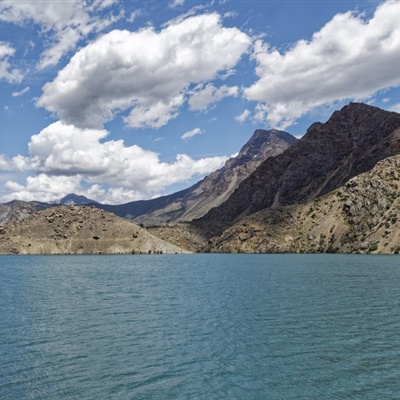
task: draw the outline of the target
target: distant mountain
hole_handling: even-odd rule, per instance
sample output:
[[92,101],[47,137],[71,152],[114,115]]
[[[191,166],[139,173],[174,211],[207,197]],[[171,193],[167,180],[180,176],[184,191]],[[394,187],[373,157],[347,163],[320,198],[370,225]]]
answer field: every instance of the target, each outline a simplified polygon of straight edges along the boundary
[[0,226],[8,225],[9,224],[20,221],[42,210],[60,205],[86,205],[90,204],[97,205],[95,201],[89,199],[84,196],[80,196],[73,194],[69,194],[58,201],[53,203],[49,203],[33,201],[29,202],[16,200],[6,203],[0,204]]
[[68,195],[64,197],[58,201],[58,204],[63,205],[85,205],[97,203],[96,201],[89,199],[83,195],[69,194]]
[[248,178],[244,180],[226,202],[212,210],[199,221],[204,227],[208,226],[214,235],[247,216],[265,209],[274,209],[284,206],[304,203],[323,195],[342,186],[353,177],[370,170],[381,160],[393,155],[400,153],[400,114],[382,110],[376,107],[358,103],[352,103],[335,112],[325,124],[315,123],[309,128],[305,136],[279,156],[266,159]]
[[212,208],[218,206],[228,199],[242,181],[248,177],[260,164],[268,158],[277,156],[283,152],[290,146],[298,140],[287,132],[272,129],[268,131],[259,129],[255,131],[253,135],[236,156],[229,159],[224,166],[186,190],[151,200],[133,202],[121,205],[95,205],[101,208],[121,216],[149,226],[178,221],[189,221],[204,215]]
[[7,225],[11,223],[17,222],[38,212],[53,206],[55,206],[47,203],[37,202],[36,201],[28,202],[18,200],[14,200],[7,203],[0,204],[0,226]]

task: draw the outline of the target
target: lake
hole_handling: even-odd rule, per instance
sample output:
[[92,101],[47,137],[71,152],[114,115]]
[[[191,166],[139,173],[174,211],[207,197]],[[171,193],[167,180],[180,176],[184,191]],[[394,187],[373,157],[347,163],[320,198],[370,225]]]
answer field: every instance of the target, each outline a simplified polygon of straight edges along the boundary
[[319,399],[400,399],[400,256],[324,255],[196,255],[104,256],[0,256],[0,399],[272,399]]

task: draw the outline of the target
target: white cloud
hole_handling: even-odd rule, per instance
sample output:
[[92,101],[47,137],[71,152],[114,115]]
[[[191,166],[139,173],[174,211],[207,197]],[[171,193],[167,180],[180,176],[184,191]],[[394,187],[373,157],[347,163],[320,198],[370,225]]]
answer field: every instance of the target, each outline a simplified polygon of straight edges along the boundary
[[63,1],[12,1],[0,0],[0,21],[8,22],[18,24],[22,24],[33,22],[42,26],[42,33],[48,41],[48,46],[44,52],[39,63],[39,68],[44,68],[49,66],[56,65],[64,54],[74,48],[81,39],[86,37],[90,32],[98,32],[108,26],[115,21],[115,17],[111,16],[107,17],[98,13],[103,9],[117,2],[117,0],[103,0],[85,1],[81,0]]
[[26,180],[26,184],[25,186],[13,181],[6,182],[4,186],[6,190],[11,191],[12,192],[2,197],[2,201],[10,201],[16,199],[26,201],[39,201],[48,202],[56,200],[70,193],[74,193],[81,192],[80,180],[79,176],[49,176],[45,174],[40,174],[36,176],[29,176]]
[[103,9],[108,8],[115,4],[119,2],[119,0],[93,0],[92,4],[88,6],[88,7],[90,11],[94,11]]
[[26,157],[19,155],[12,158],[11,159],[1,154],[0,157],[0,170],[7,171],[14,171],[23,172],[30,169],[31,165],[30,160],[28,157]]
[[189,85],[213,80],[219,72],[230,70],[247,50],[251,42],[249,37],[236,28],[224,28],[221,24],[221,17],[216,13],[190,17],[184,20],[170,25],[158,32],[151,28],[143,29],[137,32],[115,30],[101,37],[75,54],[68,65],[60,72],[53,82],[46,84],[38,105],[56,113],[62,121],[84,128],[101,128],[104,122],[113,118],[114,114],[124,110],[129,110],[129,114],[124,120],[131,128],[164,126],[170,119],[176,117],[190,90]]
[[185,0],[174,0],[171,4],[170,2],[170,6],[174,8],[178,6],[180,6],[184,4]]
[[257,62],[256,73],[260,80],[244,91],[246,98],[260,102],[256,108],[256,119],[269,121],[270,125],[284,128],[292,124],[295,120],[316,107],[337,101],[350,99],[355,100],[367,99],[381,89],[400,85],[400,1],[388,1],[378,7],[373,17],[369,20],[365,20],[362,15],[350,12],[337,15],[308,41],[302,40],[298,42],[289,50],[282,54],[276,49],[270,47],[259,40],[255,44],[253,58]]
[[30,87],[28,86],[26,87],[20,91],[18,92],[13,92],[12,95],[14,97],[18,97],[23,95],[29,91],[30,89]]
[[204,133],[204,131],[199,128],[196,128],[192,130],[185,133],[181,136],[181,139],[186,140],[190,139],[196,135],[199,135]]
[[132,12],[127,20],[128,22],[132,22],[131,23],[141,15],[141,10],[137,10],[133,12]]
[[17,83],[21,81],[23,77],[22,73],[16,69],[11,69],[11,66],[9,62],[9,58],[13,56],[15,52],[14,48],[10,46],[10,44],[0,41],[0,80],[4,79],[8,82],[13,83]]
[[247,109],[245,109],[241,114],[235,117],[235,120],[241,123],[245,122],[250,116],[251,112]]
[[[15,191],[6,196],[3,200],[14,198],[26,200],[39,199],[54,200],[67,194],[73,192],[87,195],[95,200],[111,202],[123,202],[152,197],[173,184],[186,181],[195,176],[202,176],[220,168],[228,157],[212,157],[195,160],[184,154],[179,154],[174,162],[169,163],[161,162],[157,153],[143,149],[136,145],[126,146],[122,140],[105,140],[108,134],[106,130],[82,129],[56,122],[32,137],[29,146],[30,157],[17,156],[10,160],[0,157],[0,165],[5,169],[32,170],[38,175],[29,177],[26,184],[21,190]],[[88,188],[85,193],[81,185],[83,181]],[[13,182],[6,186],[12,188]]]
[[9,162],[7,158],[3,155],[0,154],[0,170],[2,170],[4,171],[9,169]]
[[18,192],[22,191],[24,190],[24,186],[19,184],[19,183],[12,181],[7,181],[4,186],[4,187],[7,191]]
[[237,97],[239,90],[237,86],[230,87],[226,85],[217,88],[212,84],[210,83],[204,86],[200,84],[200,86],[189,99],[189,105],[192,110],[207,110],[208,106],[217,102],[221,100],[226,97],[232,96]]

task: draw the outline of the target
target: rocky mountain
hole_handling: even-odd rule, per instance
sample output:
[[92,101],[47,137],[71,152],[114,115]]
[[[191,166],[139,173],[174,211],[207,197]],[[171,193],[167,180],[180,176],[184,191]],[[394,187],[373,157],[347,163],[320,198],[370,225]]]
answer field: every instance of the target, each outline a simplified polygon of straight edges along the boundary
[[346,184],[351,178],[370,170],[381,160],[400,152],[400,114],[386,111],[365,104],[351,103],[335,113],[325,124],[315,123],[308,130],[306,135],[280,155],[266,160],[244,181],[225,203],[213,209],[196,223],[209,231],[209,236],[215,236],[236,222],[259,211],[267,209],[275,209],[285,206],[305,203],[332,191]]
[[[351,103],[333,115],[325,124],[315,123],[308,130],[305,136],[274,156],[263,154],[258,161],[257,149],[265,147],[257,143],[259,137],[270,145],[285,138],[285,133],[258,131],[237,156],[227,162],[225,166],[189,189],[147,202],[137,202],[143,215],[147,213],[156,221],[192,218],[211,205],[220,203],[201,218],[190,221],[169,223],[145,229],[94,207],[67,206],[44,210],[20,222],[0,228],[0,253],[89,253],[174,252],[190,251],[207,252],[252,252],[256,253],[287,252],[400,253],[400,114],[386,111],[365,104]],[[14,202],[14,207],[24,207],[26,215],[36,211],[19,202]],[[13,213],[7,209],[2,218]],[[46,207],[40,202],[37,207]]]
[[225,203],[211,211],[204,217],[188,223],[153,227],[152,232],[160,237],[168,237],[173,243],[181,243],[193,251],[208,252],[343,252],[365,253],[369,252],[400,253],[400,136],[400,115],[362,104],[350,104],[334,114],[326,124],[317,123],[311,126],[305,136],[281,155],[264,161],[249,178],[245,180]]
[[98,203],[96,201],[89,199],[83,195],[69,194],[68,195],[60,199],[57,203],[61,205],[85,205]]
[[374,168],[349,180],[346,184],[327,194],[302,204],[265,209],[243,219],[224,231],[222,235],[211,239],[208,244],[202,247],[201,251],[238,253],[239,252],[264,253],[301,252],[314,253],[333,252],[352,253],[400,253],[400,154],[378,162]]
[[137,225],[112,214],[94,207],[82,206],[59,206],[36,213],[18,222],[0,228],[0,254],[115,254],[150,253],[154,254],[167,253],[181,253],[188,252],[156,237]]
[[272,129],[268,131],[259,129],[255,131],[253,135],[236,156],[229,159],[222,168],[212,173],[201,181],[186,190],[170,195],[151,200],[134,202],[118,206],[106,205],[98,205],[102,208],[118,215],[147,225],[159,225],[167,222],[182,221],[189,221],[204,215],[212,208],[218,206],[228,199],[242,181],[248,177],[262,162],[269,158],[274,157],[280,154],[298,140],[287,132]]

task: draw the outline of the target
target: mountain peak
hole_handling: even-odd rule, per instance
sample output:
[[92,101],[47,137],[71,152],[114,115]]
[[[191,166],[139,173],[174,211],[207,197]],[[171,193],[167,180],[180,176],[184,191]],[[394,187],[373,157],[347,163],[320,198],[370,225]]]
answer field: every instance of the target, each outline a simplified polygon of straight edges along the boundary
[[248,141],[241,149],[238,154],[236,158],[238,161],[244,157],[248,159],[252,158],[257,156],[265,159],[263,152],[265,150],[271,151],[272,148],[277,146],[281,143],[284,142],[290,145],[297,141],[297,139],[289,133],[275,129],[267,130],[262,129],[258,129],[254,131],[252,136]]
[[353,177],[370,170],[382,159],[400,153],[400,114],[379,109],[379,108],[360,103],[352,103],[335,112],[325,124],[319,123],[313,124],[299,141],[277,157],[266,159],[238,188],[226,202],[206,215],[203,220],[211,221],[217,218],[227,225],[245,216],[264,209],[303,203],[327,193],[339,187]]
[[77,195],[72,193],[65,196],[57,202],[61,205],[84,205],[96,203],[96,201],[89,199],[86,197],[82,195]]
[[358,128],[367,128],[378,121],[379,124],[384,123],[393,116],[396,120],[399,116],[399,114],[381,109],[377,107],[362,103],[356,103],[352,102],[339,110],[334,112],[326,124],[331,125],[342,126],[342,128],[353,128],[356,124]]

